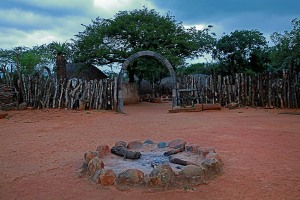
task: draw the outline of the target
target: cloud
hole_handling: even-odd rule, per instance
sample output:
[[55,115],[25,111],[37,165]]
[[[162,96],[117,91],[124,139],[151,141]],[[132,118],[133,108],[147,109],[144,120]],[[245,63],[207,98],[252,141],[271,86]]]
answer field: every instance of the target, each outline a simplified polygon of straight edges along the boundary
[[76,34],[84,29],[84,28],[81,24],[89,25],[91,21],[97,17],[106,18],[112,18],[118,11],[125,10],[131,10],[145,6],[149,8],[155,8],[153,4],[148,0],[84,0],[53,0],[49,1],[31,0],[24,1],[22,0],[12,0],[5,2],[0,10],[0,48],[11,48],[17,46],[33,46],[51,42],[54,41],[65,41],[73,38]]
[[43,30],[25,31],[20,31],[22,30],[7,28],[9,29],[2,29],[0,33],[0,42],[1,46],[0,48],[6,49],[15,48],[13,47],[23,46],[30,47],[38,45],[47,44],[52,43],[50,42],[54,41],[64,42],[69,39],[66,37],[62,37],[60,33],[58,32],[53,31],[51,32]]
[[105,0],[93,0],[93,5],[95,10],[99,11],[100,12],[102,17],[112,18],[117,12],[127,10],[138,9],[143,7],[144,6],[148,8],[155,8],[154,4],[147,0],[109,0],[111,1]]
[[300,1],[298,0],[288,0],[284,1],[280,0],[225,0],[216,0],[212,1],[202,0],[191,0],[187,1],[177,0],[153,0],[153,2],[165,12],[171,11],[171,14],[175,16],[176,20],[180,21],[191,26],[199,24],[210,24],[214,26],[212,31],[216,32],[218,36],[221,36],[224,31],[227,34],[238,29],[257,29],[265,34],[269,34],[278,31],[289,30],[291,20],[299,16],[300,12],[299,13]]
[[[198,30],[213,24],[213,30],[220,37],[224,31],[227,34],[238,29],[257,29],[266,34],[270,34],[276,31],[280,32],[290,29],[291,20],[299,15],[299,4],[298,0],[288,0],[284,1],[278,0],[225,0],[216,0],[212,1],[202,0],[190,0],[186,1],[178,0],[86,0],[53,0],[49,1],[35,0],[11,0],[7,1],[1,1],[0,16],[0,48],[9,48],[23,44],[27,46],[34,46],[53,39],[56,41],[65,41],[72,38],[76,34],[85,28],[80,24],[90,25],[92,20],[98,17],[105,18],[113,18],[117,12],[127,10],[139,9],[145,6],[150,9],[154,9],[164,16],[169,10],[178,22],[182,21],[185,26],[195,26]],[[33,36],[38,38],[32,41]]]

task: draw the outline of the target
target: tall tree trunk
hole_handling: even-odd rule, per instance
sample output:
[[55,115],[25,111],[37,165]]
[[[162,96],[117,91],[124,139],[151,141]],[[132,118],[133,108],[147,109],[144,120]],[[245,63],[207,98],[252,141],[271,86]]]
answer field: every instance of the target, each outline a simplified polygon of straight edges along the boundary
[[129,65],[129,67],[127,68],[129,80],[129,83],[134,83],[135,82],[134,78],[135,72],[137,65],[137,61],[134,61],[133,64]]
[[57,79],[61,81],[60,82],[61,84],[63,80],[67,80],[66,66],[66,62],[67,63],[64,55],[57,55],[56,60],[57,75]]

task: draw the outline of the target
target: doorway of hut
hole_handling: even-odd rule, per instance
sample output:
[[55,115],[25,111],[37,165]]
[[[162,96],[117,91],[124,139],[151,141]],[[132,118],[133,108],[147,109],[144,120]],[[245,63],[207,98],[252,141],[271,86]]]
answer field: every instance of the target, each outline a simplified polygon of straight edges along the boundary
[[[159,54],[155,52],[151,51],[140,51],[127,58],[123,64],[118,77],[117,86],[117,111],[121,113],[124,112],[124,106],[136,105],[130,107],[134,107],[148,104],[152,104],[149,108],[154,107],[159,104],[170,105],[166,110],[171,109],[177,106],[176,78],[174,69],[170,63],[166,58]],[[165,106],[157,106],[162,108]]]

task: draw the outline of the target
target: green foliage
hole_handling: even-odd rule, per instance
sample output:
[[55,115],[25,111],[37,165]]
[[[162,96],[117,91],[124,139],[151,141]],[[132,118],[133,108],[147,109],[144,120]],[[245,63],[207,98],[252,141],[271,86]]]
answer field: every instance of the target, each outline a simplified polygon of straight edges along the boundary
[[56,66],[55,71],[56,71],[57,79],[61,79],[61,81],[62,81],[67,78],[67,74],[66,69],[67,59],[65,58],[71,54],[70,45],[69,43],[65,42],[66,43],[52,42],[53,43],[49,44],[49,48],[52,53],[53,56],[55,56],[55,62]]
[[39,63],[41,63],[41,57],[37,55],[38,54],[34,51],[27,51],[20,55],[19,60],[19,61],[21,68],[21,73],[23,74],[27,74],[31,75],[34,74]]
[[104,65],[112,63],[123,63],[127,57],[139,51],[146,50],[151,50],[161,54],[169,60],[173,66],[179,66],[183,64],[185,59],[189,57],[197,57],[208,51],[212,48],[214,40],[213,36],[209,33],[209,29],[199,31],[194,28],[186,29],[181,23],[177,23],[173,16],[169,14],[162,16],[159,13],[152,9],[143,8],[130,11],[121,11],[117,13],[113,19],[107,19],[97,18],[93,20],[91,25],[85,26],[85,30],[76,35],[75,46],[75,57],[77,61],[89,62],[98,65]]
[[215,63],[195,63],[197,64],[192,64],[188,66],[184,66],[177,69],[176,72],[178,75],[182,75],[199,74],[207,74],[205,75],[217,74],[215,73],[219,74],[220,72],[219,64]]
[[64,43],[56,42],[54,41],[47,45],[47,47],[46,47],[49,53],[50,59],[52,60],[56,60],[58,56],[62,56],[69,60],[72,59],[72,48],[73,48],[71,43],[65,42]]
[[224,35],[217,41],[216,48],[213,54],[214,58],[218,60],[222,69],[222,73],[227,74],[231,74],[239,72],[245,72],[249,71],[256,72],[261,72],[265,70],[267,66],[268,62],[267,47],[267,42],[265,38],[262,33],[256,30],[236,30],[228,35]]
[[271,35],[271,38],[275,45],[275,46],[271,48],[270,59],[271,57],[271,63],[272,67],[276,69],[289,68],[293,67],[294,68],[300,70],[300,20],[296,19],[293,19],[292,22],[293,28],[290,32],[286,31],[282,34],[276,32]]
[[31,75],[38,71],[43,65],[47,65],[49,62],[49,57],[46,50],[45,46],[41,45],[43,46],[34,46],[33,48],[23,47],[17,47],[13,49],[9,50],[0,50],[0,62],[2,66],[6,66],[6,67],[10,65],[10,67],[12,71],[16,71],[19,65],[21,74],[30,75]]
[[206,74],[208,73],[207,69],[205,65],[205,63],[195,63],[197,64],[192,64],[188,66],[183,66],[177,69],[176,72],[177,74],[181,75],[198,74]]
[[159,85],[162,78],[166,77],[169,73],[168,69],[156,60],[152,58],[151,59],[142,57],[137,60],[137,67],[135,75],[138,77],[139,81],[139,82],[143,80],[142,79],[148,80],[151,84]]

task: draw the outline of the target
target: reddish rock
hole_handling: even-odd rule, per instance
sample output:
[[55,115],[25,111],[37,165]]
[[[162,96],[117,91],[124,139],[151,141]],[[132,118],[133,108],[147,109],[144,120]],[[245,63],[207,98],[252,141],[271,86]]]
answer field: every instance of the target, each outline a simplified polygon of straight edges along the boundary
[[106,156],[110,153],[110,148],[106,145],[99,145],[96,149],[97,154],[98,152],[98,157],[100,158],[104,158]]
[[203,168],[199,166],[191,165],[187,165],[189,166],[184,167],[177,175],[175,178],[176,185],[179,186],[184,187],[188,185],[198,185],[204,183],[206,183],[206,181],[204,177],[205,173]]
[[113,170],[109,169],[103,169],[101,172],[98,180],[101,185],[105,186],[114,185],[116,179],[116,175]]
[[19,110],[23,110],[27,109],[27,103],[25,102],[21,103],[20,103],[18,108]]
[[87,166],[91,160],[95,157],[97,157],[97,153],[92,151],[91,151],[84,153],[85,164],[86,162]]
[[202,159],[205,159],[206,155],[211,152],[214,152],[215,154],[215,150],[213,148],[209,147],[203,147],[199,148],[198,152]]
[[144,141],[144,144],[155,144],[155,142],[151,141],[153,140],[148,139]]
[[202,162],[201,166],[203,167],[204,171],[204,178],[205,180],[209,180],[214,178],[218,175],[222,174],[223,172],[223,168],[224,164],[218,154],[212,152],[207,155],[205,160]]
[[203,174],[203,168],[202,168],[198,166],[193,165],[189,165],[185,167],[182,169],[183,170],[179,172],[180,175],[184,175],[186,177],[190,177],[190,178],[202,176]]
[[144,185],[145,181],[144,180],[144,173],[141,171],[137,169],[129,169],[119,174],[116,181],[117,185],[122,186],[126,186],[128,185],[132,186],[141,185],[139,186]]
[[171,186],[173,180],[175,175],[175,173],[170,166],[171,165],[158,165],[149,175],[149,180],[148,184],[149,186],[160,187],[167,187]]
[[93,173],[90,177],[90,180],[97,183],[99,182],[98,179],[99,181],[99,177],[101,173],[102,169],[99,169],[95,171],[94,174]]
[[188,144],[185,146],[185,150],[193,153],[198,153],[198,151],[201,146],[199,145],[192,144]]
[[127,143],[123,141],[119,141],[115,143],[115,147],[120,147],[118,146],[126,147],[127,145]]
[[88,167],[88,173],[90,177],[94,176],[94,175],[97,170],[101,170],[104,169],[104,164],[102,160],[98,157],[95,157],[89,162]]
[[234,102],[229,103],[227,106],[229,109],[234,109],[238,107],[238,103]]
[[218,153],[216,153],[211,151],[206,155],[206,159],[214,159],[218,161],[221,161],[221,159]]
[[130,149],[139,149],[143,147],[143,143],[139,141],[132,141],[128,143],[127,148]]
[[187,142],[180,139],[175,139],[177,140],[174,140],[169,143],[169,147],[172,148],[176,149],[183,148],[184,150],[186,143]]

